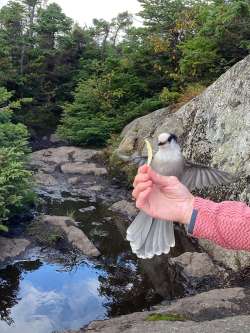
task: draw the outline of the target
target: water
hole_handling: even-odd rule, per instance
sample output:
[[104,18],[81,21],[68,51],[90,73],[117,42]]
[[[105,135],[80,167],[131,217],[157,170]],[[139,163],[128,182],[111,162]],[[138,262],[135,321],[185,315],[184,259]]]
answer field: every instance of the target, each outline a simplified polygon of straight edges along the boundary
[[[93,319],[103,319],[106,317],[105,308],[103,304],[105,300],[99,293],[98,289],[100,288],[99,277],[106,275],[101,269],[97,269],[90,263],[83,264],[73,271],[68,272],[62,270],[62,266],[54,264],[47,264],[39,261],[20,263],[1,272],[1,278],[5,277],[5,292],[1,293],[1,316],[3,320],[0,323],[0,332],[16,332],[35,333],[50,332],[62,328],[78,328],[86,324]],[[4,303],[12,301],[12,307],[11,311],[4,309]],[[12,293],[10,300],[10,289]]]
[[[111,213],[106,206],[100,203],[94,204],[93,211],[83,212],[79,210],[93,204],[81,201],[69,199],[65,199],[63,203],[57,200],[48,200],[42,209],[46,214],[61,215],[74,214],[74,218],[80,222],[80,227],[94,243],[103,255],[99,258],[88,261],[85,257],[59,253],[48,250],[37,258],[18,262],[0,271],[0,332],[5,333],[45,333],[67,329],[77,329],[96,319],[103,319],[146,309],[166,298],[170,299],[184,295],[185,291],[182,282],[176,274],[175,270],[169,265],[167,256],[157,256],[150,260],[138,260],[131,252],[128,242],[123,239],[126,228],[126,222],[116,215]],[[181,239],[177,237],[178,245],[172,255],[178,255],[186,250],[194,250],[193,244],[185,240],[185,244],[181,244]]]

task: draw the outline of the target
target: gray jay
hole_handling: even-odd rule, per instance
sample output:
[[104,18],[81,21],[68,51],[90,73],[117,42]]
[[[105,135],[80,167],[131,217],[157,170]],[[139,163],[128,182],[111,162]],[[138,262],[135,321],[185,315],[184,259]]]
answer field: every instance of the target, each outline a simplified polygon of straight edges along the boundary
[[[187,161],[183,156],[175,134],[161,133],[158,138],[158,146],[159,148],[152,161],[151,167],[158,173],[165,176],[175,176],[191,191],[196,188],[198,189],[209,186],[229,183],[233,181],[233,177],[228,173],[209,167]],[[175,241],[173,221],[165,221],[152,218],[142,211],[141,210],[127,230],[127,239],[130,243],[133,252],[140,258],[151,258],[155,255],[167,254],[170,250],[170,248],[175,246]]]

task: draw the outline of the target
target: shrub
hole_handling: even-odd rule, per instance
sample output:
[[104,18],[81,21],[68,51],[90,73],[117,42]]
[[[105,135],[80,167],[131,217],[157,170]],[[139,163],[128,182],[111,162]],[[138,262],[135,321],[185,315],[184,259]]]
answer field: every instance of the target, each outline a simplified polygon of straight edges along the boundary
[[[31,173],[26,167],[27,155],[29,151],[28,142],[28,133],[26,127],[21,124],[14,124],[11,122],[12,114],[12,107],[14,105],[9,103],[10,94],[4,89],[0,87],[0,230],[7,230],[3,225],[9,218],[18,213],[27,205],[34,201],[35,196],[32,190]],[[19,104],[18,103],[14,103],[15,107]]]
[[175,103],[179,99],[180,95],[181,94],[175,91],[169,91],[169,89],[165,87],[164,87],[160,95],[160,99],[164,105],[169,105]]
[[178,100],[178,102],[184,104],[191,100],[195,97],[201,94],[206,88],[207,87],[199,83],[193,83],[195,84],[190,84],[185,87],[187,88],[184,88],[183,92],[180,96]]

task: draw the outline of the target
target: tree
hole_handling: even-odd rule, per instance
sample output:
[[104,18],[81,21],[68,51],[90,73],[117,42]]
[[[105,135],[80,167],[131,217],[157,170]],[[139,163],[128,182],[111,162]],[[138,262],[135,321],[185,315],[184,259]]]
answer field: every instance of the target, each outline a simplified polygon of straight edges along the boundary
[[113,37],[112,35],[111,40],[112,42],[114,47],[116,46],[119,35],[122,32],[124,32],[132,25],[133,21],[132,15],[127,12],[123,12],[123,13],[118,14],[118,16],[113,19],[112,18],[111,25],[113,29]]
[[27,205],[33,203],[34,197],[32,190],[31,172],[26,169],[27,153],[29,152],[28,143],[28,132],[26,127],[22,124],[15,124],[11,122],[14,109],[19,108],[20,102],[10,103],[11,94],[6,91],[6,89],[0,87],[0,230],[6,230],[3,224],[11,217]]
[[228,1],[216,1],[203,9],[202,7],[199,15],[200,19],[200,28],[195,35],[183,42],[180,47],[183,55],[180,64],[180,70],[186,80],[190,80],[197,81],[202,80],[208,82],[213,80],[239,60],[243,58],[249,53],[250,45],[250,4],[248,0],[230,0]]
[[23,55],[24,41],[25,19],[25,11],[24,6],[17,2],[11,1],[7,5],[2,8],[0,12],[0,40],[1,46],[0,50],[1,56],[0,83],[6,85],[10,90],[14,89],[18,89],[18,85],[21,81],[21,77],[23,70]]

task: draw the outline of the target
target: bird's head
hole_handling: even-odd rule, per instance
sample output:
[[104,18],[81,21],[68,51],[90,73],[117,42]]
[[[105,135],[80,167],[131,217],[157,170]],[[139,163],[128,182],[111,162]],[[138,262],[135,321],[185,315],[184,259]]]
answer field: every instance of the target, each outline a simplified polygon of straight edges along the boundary
[[177,136],[174,134],[165,133],[161,133],[158,137],[158,145],[160,149],[160,147],[164,147],[164,148],[174,144],[175,146],[177,143]]

